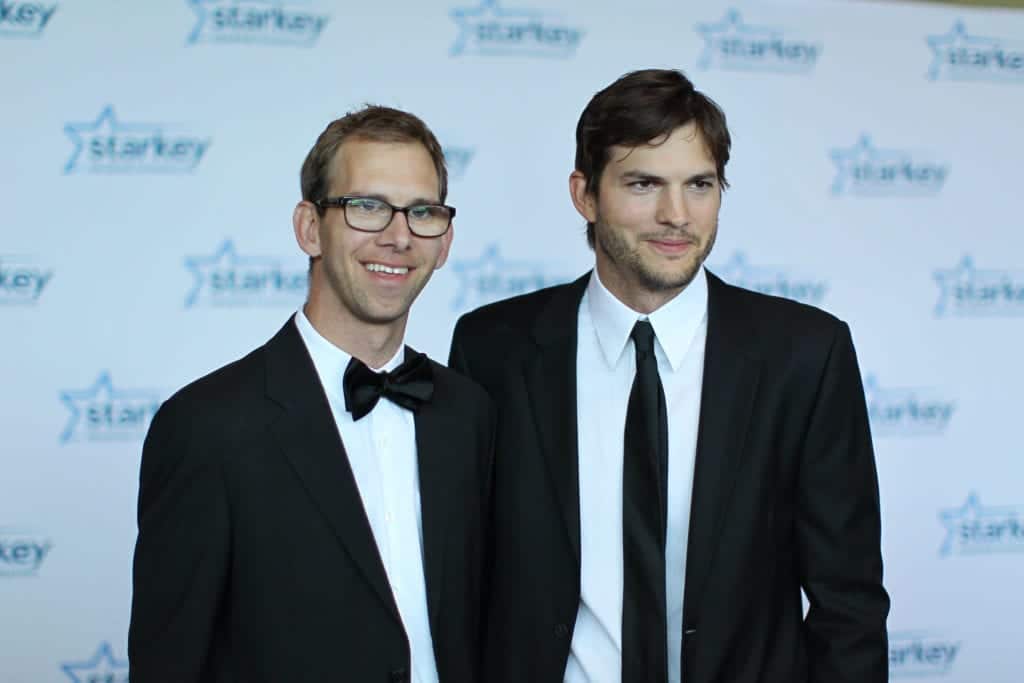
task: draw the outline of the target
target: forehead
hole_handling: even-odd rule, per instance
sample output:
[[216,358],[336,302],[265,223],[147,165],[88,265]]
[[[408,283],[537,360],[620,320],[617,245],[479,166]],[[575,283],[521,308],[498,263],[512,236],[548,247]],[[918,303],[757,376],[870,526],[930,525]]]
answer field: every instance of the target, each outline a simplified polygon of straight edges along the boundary
[[417,142],[384,142],[357,138],[343,141],[337,150],[329,166],[329,186],[332,194],[364,193],[398,197],[435,198],[439,192],[439,181],[433,161],[425,146]]
[[715,171],[716,164],[704,137],[695,123],[690,122],[660,137],[643,144],[635,146],[613,145],[609,151],[608,169],[620,173],[633,171],[668,172],[677,169],[687,173],[698,171]]

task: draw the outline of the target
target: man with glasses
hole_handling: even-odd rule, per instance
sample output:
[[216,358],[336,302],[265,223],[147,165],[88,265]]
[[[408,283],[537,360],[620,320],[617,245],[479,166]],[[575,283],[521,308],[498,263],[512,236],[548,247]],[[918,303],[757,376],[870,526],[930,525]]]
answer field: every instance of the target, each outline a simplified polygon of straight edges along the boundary
[[302,199],[292,214],[296,241],[310,259],[310,287],[306,303],[265,346],[179,391],[163,405],[153,421],[143,449],[129,649],[132,683],[397,681],[477,683],[481,595],[494,421],[490,401],[480,387],[403,345],[410,305],[449,253],[455,209],[445,204],[447,177],[442,150],[431,131],[413,114],[373,105],[332,122],[318,138],[301,170]]

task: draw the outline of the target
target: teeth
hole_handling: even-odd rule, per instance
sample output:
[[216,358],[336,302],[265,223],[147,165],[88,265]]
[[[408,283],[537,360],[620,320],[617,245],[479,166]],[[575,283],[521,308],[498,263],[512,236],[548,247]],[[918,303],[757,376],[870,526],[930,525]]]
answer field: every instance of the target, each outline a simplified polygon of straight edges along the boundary
[[403,275],[407,273],[409,269],[406,267],[391,267],[381,264],[373,263],[369,263],[364,267],[373,272],[379,272],[388,274]]

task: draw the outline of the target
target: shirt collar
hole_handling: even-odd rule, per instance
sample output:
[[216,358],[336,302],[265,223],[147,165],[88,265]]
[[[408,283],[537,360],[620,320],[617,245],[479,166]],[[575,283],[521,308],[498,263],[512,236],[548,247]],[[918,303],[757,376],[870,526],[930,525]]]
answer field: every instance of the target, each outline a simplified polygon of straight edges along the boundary
[[692,281],[674,298],[647,316],[638,313],[617,299],[601,282],[596,269],[592,273],[587,289],[588,304],[600,347],[609,367],[616,367],[626,347],[633,327],[638,320],[646,317],[654,329],[657,343],[673,371],[679,368],[700,326],[706,320],[708,295],[705,269],[701,266]]
[[[342,379],[352,355],[335,345],[320,334],[308,319],[301,308],[294,315],[295,324],[307,348],[323,386],[328,393],[342,397]],[[371,368],[376,372],[391,371],[398,367],[404,358],[404,343],[402,343],[392,358],[380,368]]]

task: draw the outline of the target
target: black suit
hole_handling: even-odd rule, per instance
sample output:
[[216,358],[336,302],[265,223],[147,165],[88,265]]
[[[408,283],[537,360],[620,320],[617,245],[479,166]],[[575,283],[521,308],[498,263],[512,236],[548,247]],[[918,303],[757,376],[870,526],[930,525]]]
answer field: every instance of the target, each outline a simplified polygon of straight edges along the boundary
[[[688,683],[879,683],[888,679],[886,620],[889,602],[882,585],[878,486],[861,380],[847,325],[818,309],[732,287],[708,273],[708,326],[684,588],[683,637],[683,680]],[[449,364],[482,384],[497,402],[499,421],[495,460],[493,565],[484,658],[486,683],[556,683],[563,679],[580,597],[580,531],[577,438],[577,390],[577,313],[588,277],[578,281],[486,306],[463,317],[457,324]],[[801,586],[813,605],[805,620],[801,607]]]
[[[311,683],[344,681],[386,683],[410,679],[410,649],[366,515],[324,391],[297,328],[291,320],[265,346],[181,390],[161,407],[151,426],[143,451],[129,655],[132,683]],[[494,423],[490,401],[477,385],[434,363],[434,397],[415,414],[425,576],[430,628],[441,682],[477,683],[482,596],[482,551],[490,486]]]

